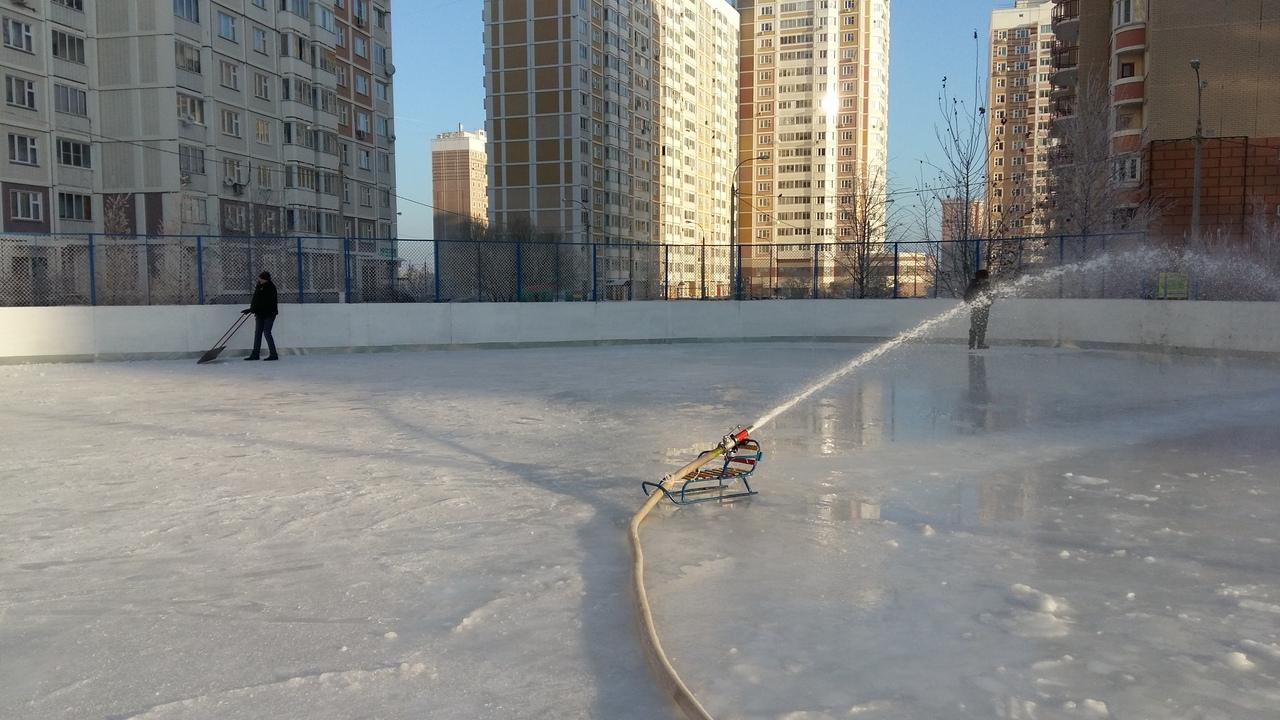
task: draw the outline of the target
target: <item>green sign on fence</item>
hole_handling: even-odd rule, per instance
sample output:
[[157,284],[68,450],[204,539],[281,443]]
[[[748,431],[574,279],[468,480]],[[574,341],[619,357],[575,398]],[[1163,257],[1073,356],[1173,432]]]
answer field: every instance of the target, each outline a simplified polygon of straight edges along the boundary
[[1189,296],[1189,283],[1187,273],[1159,273],[1158,281],[1157,299],[1168,300],[1187,300]]

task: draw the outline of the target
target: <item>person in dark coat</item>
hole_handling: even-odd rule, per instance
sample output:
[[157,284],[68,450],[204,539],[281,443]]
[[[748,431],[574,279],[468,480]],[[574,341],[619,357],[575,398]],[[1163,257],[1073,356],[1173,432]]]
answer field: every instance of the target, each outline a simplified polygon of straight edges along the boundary
[[994,296],[988,270],[982,269],[977,271],[973,279],[965,290],[964,299],[971,307],[971,326],[969,334],[969,349],[985,349],[989,347],[985,342],[991,307],[994,301]]
[[271,361],[279,360],[272,332],[273,326],[278,313],[278,294],[269,272],[263,271],[258,278],[257,285],[253,294],[250,307],[242,311],[242,314],[253,314],[255,318],[255,337],[252,353],[244,360],[259,360],[262,341],[265,335],[268,344],[269,354],[264,360]]

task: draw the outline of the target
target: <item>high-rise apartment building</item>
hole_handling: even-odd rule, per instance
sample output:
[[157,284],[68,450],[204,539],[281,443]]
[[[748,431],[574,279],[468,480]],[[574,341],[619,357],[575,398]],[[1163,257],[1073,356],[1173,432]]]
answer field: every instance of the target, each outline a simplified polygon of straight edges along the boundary
[[1053,131],[1063,139],[1062,153],[1054,165],[1054,177],[1081,179],[1094,164],[1081,134],[1096,124],[1110,142],[1100,152],[1111,159],[1104,169],[1119,187],[1119,213],[1149,214],[1154,238],[1173,241],[1194,236],[1194,162],[1198,118],[1202,129],[1201,232],[1205,237],[1248,239],[1257,218],[1275,218],[1280,201],[1280,94],[1275,91],[1275,79],[1280,76],[1280,5],[1239,0],[1206,3],[1195,0],[1056,0],[1053,25],[1059,40],[1055,55],[1056,114]]
[[432,203],[434,207],[434,239],[443,240],[468,238],[468,226],[473,223],[487,223],[488,212],[487,137],[483,130],[468,132],[460,125],[457,131],[441,133],[432,141]]
[[741,246],[744,293],[753,296],[775,294],[791,280],[804,283],[816,273],[823,285],[834,282],[840,264],[829,254],[820,257],[815,271],[814,252],[800,243],[834,243],[837,250],[853,239],[860,199],[869,195],[883,205],[886,187],[890,0],[743,0],[737,4],[742,17],[741,32],[739,154],[740,160],[737,240]]
[[[486,107],[490,174],[490,216],[496,228],[531,229],[541,235],[607,246],[591,260],[600,286],[591,291],[601,297],[648,297],[673,293],[662,285],[665,277],[675,286],[686,281],[686,253],[676,252],[670,269],[663,264],[666,253],[655,250],[662,242],[683,245],[727,240],[727,223],[714,213],[717,201],[727,208],[728,165],[735,154],[733,125],[737,14],[725,0],[485,0],[484,7]],[[624,244],[647,246],[638,250]]]
[[663,245],[663,275],[668,297],[727,297],[732,291],[729,245],[731,228],[730,205],[731,178],[737,155],[737,41],[739,17],[727,0],[666,0],[658,4],[659,38],[662,56],[658,74],[660,106],[660,176],[657,185],[660,207],[660,241]]
[[390,0],[53,0],[39,3],[10,3],[0,9],[3,32],[0,67],[5,79],[7,101],[0,114],[9,152],[0,173],[5,231],[84,232],[251,236],[306,235],[394,238],[396,228]]
[[1014,7],[992,11],[990,34],[990,71],[987,136],[988,157],[986,201],[990,212],[978,232],[988,237],[1043,235],[1047,227],[1046,204],[1049,178],[1050,130],[1052,118],[1052,54],[1055,38],[1052,27],[1053,0],[1017,0]]

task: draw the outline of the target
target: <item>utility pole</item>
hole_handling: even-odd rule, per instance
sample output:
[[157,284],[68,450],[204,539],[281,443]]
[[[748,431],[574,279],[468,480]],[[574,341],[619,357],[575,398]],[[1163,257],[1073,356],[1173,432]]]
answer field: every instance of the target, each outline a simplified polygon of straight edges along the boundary
[[742,167],[749,162],[766,160],[767,156],[762,153],[756,156],[741,161],[735,169],[731,185],[731,225],[729,250],[730,254],[729,264],[730,270],[730,286],[733,299],[740,300],[742,292],[741,283],[742,270],[737,245],[737,229],[739,186],[739,177]]
[[1201,80],[1200,72],[1201,64],[1200,59],[1191,59],[1190,64],[1196,76],[1197,94],[1197,111],[1196,126],[1194,138],[1194,157],[1191,242],[1193,246],[1198,246],[1201,239],[1201,219],[1203,182],[1202,178],[1203,146],[1204,137],[1202,117],[1202,95],[1207,83]]

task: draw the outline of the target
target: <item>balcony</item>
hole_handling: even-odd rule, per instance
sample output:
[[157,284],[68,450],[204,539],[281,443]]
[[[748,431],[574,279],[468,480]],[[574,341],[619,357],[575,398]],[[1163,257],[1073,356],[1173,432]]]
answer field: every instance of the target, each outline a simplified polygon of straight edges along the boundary
[[1080,0],[1058,0],[1053,10],[1052,23],[1054,33],[1058,39],[1064,42],[1073,43],[1078,40],[1080,23]]
[[1052,101],[1052,108],[1055,121],[1074,117],[1076,112],[1077,98],[1075,94],[1059,96]]
[[1053,47],[1051,53],[1052,60],[1055,71],[1051,80],[1055,85],[1062,87],[1069,87],[1074,85],[1078,74],[1079,54],[1079,45],[1057,42]]

